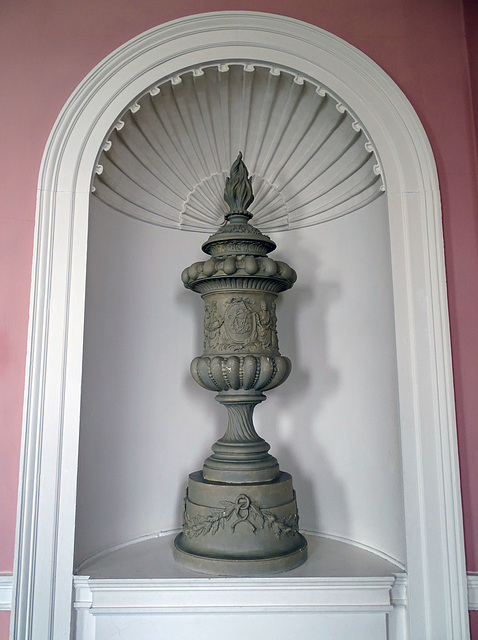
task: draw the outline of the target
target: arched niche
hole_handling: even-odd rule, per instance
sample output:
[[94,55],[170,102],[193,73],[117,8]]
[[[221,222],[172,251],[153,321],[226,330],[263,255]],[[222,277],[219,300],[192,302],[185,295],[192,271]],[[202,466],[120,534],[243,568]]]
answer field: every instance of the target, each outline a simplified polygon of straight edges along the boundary
[[222,62],[189,69],[161,81],[144,94],[117,120],[100,154],[90,202],[86,310],[75,553],[75,566],[87,573],[92,559],[119,545],[177,529],[187,471],[197,467],[220,432],[221,414],[188,377],[190,356],[201,351],[202,312],[199,303],[182,290],[179,279],[186,258],[196,261],[202,241],[222,222],[224,179],[238,149],[242,149],[251,171],[255,198],[251,208],[256,226],[275,236],[281,255],[298,265],[300,281],[279,305],[285,327],[280,340],[295,364],[295,373],[282,393],[255,414],[274,450],[282,450],[282,468],[294,469],[304,530],[366,546],[403,568],[406,562],[399,436],[394,324],[387,206],[378,158],[362,125],[327,89],[288,70],[247,61]]
[[75,522],[88,240],[91,182],[98,159],[117,119],[159,81],[200,65],[236,61],[277,66],[325,87],[362,126],[381,167],[387,192],[371,207],[386,205],[391,281],[389,310],[393,309],[399,432],[403,497],[403,533],[408,577],[410,629],[412,638],[466,637],[466,596],[457,459],[438,182],[432,152],[416,114],[395,84],[368,58],[339,39],[315,27],[288,18],[249,12],[222,12],[189,17],[153,29],[121,47],[93,70],[72,96],[59,117],[46,148],[40,176],[31,315],[30,342],[15,572],[14,633],[23,638],[58,637],[69,634]]

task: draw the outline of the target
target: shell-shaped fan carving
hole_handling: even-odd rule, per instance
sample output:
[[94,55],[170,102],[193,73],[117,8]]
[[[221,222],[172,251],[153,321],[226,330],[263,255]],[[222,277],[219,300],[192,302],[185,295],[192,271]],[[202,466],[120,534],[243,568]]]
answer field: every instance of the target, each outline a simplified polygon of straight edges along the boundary
[[370,141],[355,117],[325,89],[288,71],[256,64],[234,62],[186,70],[181,75],[166,79],[139,98],[120,118],[110,134],[99,157],[94,183],[94,196],[121,213],[156,225],[211,233],[221,223],[228,208],[223,199],[225,181],[231,164],[241,150],[252,178],[254,200],[249,210],[254,215],[253,224],[265,231],[278,231],[312,225],[344,215],[363,207],[379,196],[384,190],[380,167]]

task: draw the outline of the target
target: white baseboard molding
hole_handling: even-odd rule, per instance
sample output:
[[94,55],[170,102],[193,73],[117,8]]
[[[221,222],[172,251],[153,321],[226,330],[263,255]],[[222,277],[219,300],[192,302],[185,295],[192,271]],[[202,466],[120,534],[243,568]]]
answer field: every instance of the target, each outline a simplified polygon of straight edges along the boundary
[[12,604],[13,575],[0,575],[0,610],[11,610]]
[[469,610],[478,610],[478,572],[467,572],[468,596],[468,606]]

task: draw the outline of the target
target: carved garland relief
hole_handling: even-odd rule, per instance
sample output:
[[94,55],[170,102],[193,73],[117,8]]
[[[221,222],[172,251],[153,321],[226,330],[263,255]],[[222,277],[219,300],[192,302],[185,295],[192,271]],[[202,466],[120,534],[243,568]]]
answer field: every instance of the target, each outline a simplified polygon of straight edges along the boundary
[[248,525],[252,533],[256,533],[257,529],[269,528],[277,538],[284,536],[298,534],[298,513],[289,514],[285,519],[280,519],[271,511],[262,509],[258,503],[252,500],[245,494],[241,494],[233,501],[222,501],[220,507],[211,508],[207,516],[189,516],[186,507],[188,496],[186,491],[185,502],[185,508],[183,514],[183,533],[190,538],[209,534],[215,535],[220,529],[224,529],[227,522],[233,534],[239,524],[244,523]]

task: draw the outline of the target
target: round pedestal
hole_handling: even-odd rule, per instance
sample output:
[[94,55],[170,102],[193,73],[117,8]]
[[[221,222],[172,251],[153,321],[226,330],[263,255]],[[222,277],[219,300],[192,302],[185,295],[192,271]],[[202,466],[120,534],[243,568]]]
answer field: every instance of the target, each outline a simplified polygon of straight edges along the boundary
[[298,530],[298,515],[291,475],[281,472],[276,480],[268,483],[237,485],[207,482],[201,471],[190,474],[187,494],[185,501],[183,532],[176,537],[174,553],[177,561],[189,568],[200,572],[228,576],[264,575],[290,570],[303,563],[307,556],[307,542]]

